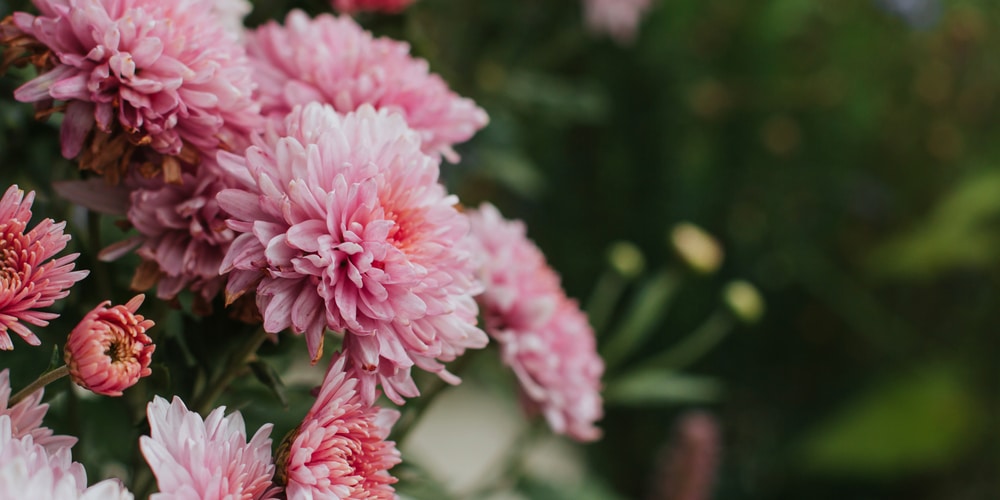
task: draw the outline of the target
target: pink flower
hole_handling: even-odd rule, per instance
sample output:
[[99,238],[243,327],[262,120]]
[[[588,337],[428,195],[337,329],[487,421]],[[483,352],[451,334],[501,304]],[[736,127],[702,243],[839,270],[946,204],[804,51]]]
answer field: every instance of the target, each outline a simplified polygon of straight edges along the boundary
[[17,12],[12,16],[16,28],[51,52],[39,76],[14,91],[17,100],[49,107],[53,100],[66,102],[61,134],[63,156],[73,158],[83,151],[82,167],[99,171],[116,164],[122,173],[136,147],[147,147],[159,154],[180,157],[191,163],[200,153],[212,155],[218,147],[259,126],[261,118],[253,101],[251,70],[244,51],[233,34],[225,32],[220,16],[212,12],[213,3],[194,0],[33,0],[41,15]]
[[34,192],[29,192],[27,196],[14,184],[5,193],[0,201],[0,285],[0,350],[12,350],[14,346],[8,332],[13,331],[31,345],[40,345],[40,340],[23,323],[46,327],[48,320],[56,318],[58,314],[36,310],[50,306],[57,300],[69,295],[69,288],[87,275],[88,271],[73,271],[77,254],[70,254],[54,260],[48,260],[65,248],[71,236],[63,234],[64,222],[56,223],[51,219],[44,219],[29,231],[25,232],[32,215],[31,208],[34,198]]
[[320,498],[383,499],[396,498],[391,485],[397,481],[387,470],[400,462],[400,454],[393,441],[386,441],[392,426],[399,417],[399,411],[381,409],[365,404],[356,390],[358,381],[344,373],[346,358],[338,355],[331,364],[316,401],[302,423],[280,448],[278,454],[279,480],[286,484],[287,499],[292,500]]
[[607,34],[619,43],[624,44],[633,42],[641,19],[645,13],[650,8],[651,0],[584,0],[584,9],[586,23],[591,32]]
[[485,203],[478,210],[469,213],[474,237],[480,246],[482,262],[481,274],[486,290],[478,299],[484,311],[487,332],[500,344],[502,359],[516,374],[530,407],[540,409],[555,432],[566,434],[582,442],[597,439],[601,433],[593,424],[602,417],[601,387],[600,378],[603,372],[603,362],[597,353],[595,337],[586,317],[575,302],[565,296],[556,273],[548,266],[540,250],[527,238],[524,225],[519,221],[506,222],[495,207]]
[[419,140],[398,115],[365,106],[343,117],[328,106],[313,104],[293,111],[280,131],[272,131],[246,151],[245,158],[220,152],[219,164],[243,182],[244,188],[221,191],[218,198],[221,207],[234,216],[228,223],[238,234],[225,258],[221,271],[228,274],[227,301],[255,287],[265,330],[273,334],[290,327],[294,333],[304,333],[312,360],[320,358],[325,328],[346,332],[345,347],[367,381],[365,401],[374,401],[374,379],[412,385],[407,372],[413,364],[456,382],[438,361],[452,361],[468,348],[482,348],[488,337],[476,327],[477,306],[471,296],[479,291],[471,255],[461,244],[469,229],[466,217],[456,210],[457,197],[449,196],[438,182],[438,163],[419,150]]
[[274,497],[276,491],[271,487],[274,468],[271,457],[270,423],[262,426],[248,442],[243,419],[238,411],[224,417],[225,407],[216,408],[203,420],[198,413],[190,411],[176,395],[171,403],[158,396],[146,408],[152,436],[140,436],[140,449],[156,477],[160,493],[152,495],[152,499],[230,498],[252,500]]
[[10,415],[0,414],[0,498],[22,498],[36,500],[118,500],[133,499],[132,494],[125,489],[117,479],[107,479],[88,488],[85,470],[81,464],[72,461],[68,447],[52,451],[33,441],[32,435],[16,436]]
[[111,301],[105,301],[89,312],[71,332],[64,350],[64,357],[73,381],[79,385],[96,393],[111,396],[121,396],[123,390],[132,386],[142,377],[150,375],[151,356],[155,348],[146,332],[154,323],[135,313],[144,300],[144,294],[136,296],[125,305],[117,305],[109,308]]
[[49,405],[40,403],[45,390],[39,390],[26,397],[13,406],[9,406],[11,390],[8,368],[0,371],[0,415],[9,416],[13,438],[19,438],[30,435],[35,443],[44,447],[50,454],[64,448],[68,449],[75,445],[77,438],[72,436],[54,435],[52,430],[42,426],[42,420],[46,413]]
[[416,0],[332,0],[332,3],[337,10],[341,12],[348,13],[359,11],[378,11],[388,13],[400,13]]
[[489,121],[486,113],[471,100],[456,95],[438,75],[429,73],[427,61],[410,57],[408,44],[385,38],[375,38],[348,16],[321,15],[311,21],[304,12],[294,10],[288,14],[284,28],[273,21],[262,26],[248,36],[247,49],[255,67],[263,113],[283,117],[296,105],[317,102],[329,104],[342,114],[352,111],[364,104],[401,113],[410,127],[420,134],[423,152],[443,156],[453,163],[459,159],[451,146],[469,139]]

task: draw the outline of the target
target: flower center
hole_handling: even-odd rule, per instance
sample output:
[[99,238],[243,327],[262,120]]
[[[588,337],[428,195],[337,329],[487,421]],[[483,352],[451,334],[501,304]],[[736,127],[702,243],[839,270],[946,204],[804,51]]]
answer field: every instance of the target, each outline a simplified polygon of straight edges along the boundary
[[22,233],[23,228],[12,227],[8,225],[3,228],[3,234],[0,238],[0,289],[13,290],[21,287],[23,281],[25,237]]

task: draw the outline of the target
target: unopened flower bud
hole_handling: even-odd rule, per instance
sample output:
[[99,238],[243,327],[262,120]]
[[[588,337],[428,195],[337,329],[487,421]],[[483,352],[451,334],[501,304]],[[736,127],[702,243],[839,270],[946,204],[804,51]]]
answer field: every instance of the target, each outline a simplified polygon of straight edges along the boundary
[[752,324],[757,322],[765,312],[765,304],[762,297],[756,288],[748,282],[740,280],[729,283],[725,288],[723,292],[723,300],[732,313],[741,321],[747,324]]
[[96,393],[111,396],[121,396],[123,390],[133,385],[142,377],[150,375],[151,356],[155,348],[146,332],[155,323],[135,313],[144,300],[144,295],[139,294],[126,304],[109,307],[110,301],[103,302],[85,316],[69,335],[64,353],[64,358],[73,382]]
[[676,253],[692,270],[704,274],[714,273],[721,265],[723,258],[723,250],[715,238],[700,228],[690,223],[684,222],[675,226],[670,235],[670,241]]
[[630,242],[624,241],[619,241],[612,244],[608,251],[607,258],[612,268],[621,275],[628,278],[632,278],[641,274],[645,266],[645,260],[641,251],[637,246]]

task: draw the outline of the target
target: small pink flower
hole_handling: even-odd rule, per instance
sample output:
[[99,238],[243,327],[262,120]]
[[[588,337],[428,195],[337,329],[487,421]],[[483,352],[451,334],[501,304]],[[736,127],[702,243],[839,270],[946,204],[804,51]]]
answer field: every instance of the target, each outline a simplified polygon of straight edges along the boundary
[[388,13],[400,13],[416,0],[332,0],[333,5],[339,12],[350,13],[358,11],[378,11]]
[[117,305],[109,308],[111,301],[105,301],[89,312],[71,332],[65,345],[64,357],[73,381],[79,385],[96,393],[111,396],[121,396],[123,390],[132,386],[142,377],[150,375],[151,371],[149,366],[155,346],[146,332],[155,323],[135,313],[144,300],[144,294],[136,296],[125,305]]
[[586,316],[574,301],[566,297],[557,274],[548,266],[542,253],[526,236],[524,224],[519,221],[506,221],[495,207],[486,203],[476,211],[469,211],[473,236],[480,246],[481,276],[486,290],[478,298],[484,311],[486,330],[499,344],[503,361],[515,372],[530,409],[541,410],[553,431],[584,441],[596,440],[601,433],[593,424],[602,417],[602,402],[600,394],[603,363],[597,352],[594,334]]
[[583,0],[586,23],[589,29],[594,33],[607,34],[620,44],[627,44],[634,40],[642,17],[651,5],[651,0]]
[[392,426],[399,417],[399,412],[366,405],[356,390],[359,381],[344,372],[346,357],[338,356],[333,360],[324,380],[317,399],[302,423],[280,448],[278,454],[279,480],[286,484],[287,499],[292,500],[320,498],[381,499],[396,498],[392,486],[397,481],[387,470],[400,462],[400,454],[393,441],[386,441]]
[[146,406],[151,435],[140,437],[140,449],[156,477],[160,493],[152,495],[151,499],[191,499],[198,498],[255,500],[265,498],[275,498],[277,490],[271,486],[274,469],[271,456],[270,424],[263,425],[248,442],[243,418],[238,411],[224,417],[225,407],[216,408],[203,420],[199,414],[189,410],[176,395],[171,403],[158,396]]
[[340,116],[332,108],[314,103],[293,111],[280,131],[273,131],[240,156],[220,153],[219,164],[243,183],[243,188],[223,190],[218,197],[219,205],[233,216],[228,225],[238,234],[224,260],[221,271],[230,274],[226,291],[228,300],[254,288],[266,331],[275,334],[287,328],[305,335],[312,360],[320,358],[326,328],[346,333],[345,348],[365,379],[363,396],[369,404],[375,399],[374,380],[387,373],[399,387],[387,395],[406,394],[410,367],[415,365],[457,383],[440,362],[450,362],[469,348],[482,348],[489,339],[476,325],[478,309],[472,296],[480,290],[471,253],[461,245],[469,230],[467,218],[454,207],[457,202],[438,182],[438,163],[419,150],[419,141],[399,115],[365,105],[355,112]]
[[9,406],[11,391],[9,373],[9,369],[5,369],[0,372],[0,414],[10,417],[13,438],[19,438],[30,435],[36,444],[43,446],[51,454],[62,448],[71,448],[77,442],[77,438],[72,436],[54,435],[52,430],[42,426],[42,421],[49,407],[47,403],[40,403],[45,390],[36,391],[13,406]]
[[255,77],[259,85],[258,92],[263,114],[284,117],[296,105],[317,102],[329,104],[342,114],[354,111],[364,104],[400,113],[408,125],[419,134],[424,152],[443,156],[451,162],[459,160],[451,146],[468,140],[489,122],[487,114],[472,101],[453,93],[439,75],[430,73],[426,60],[412,58],[408,44],[385,38],[376,38],[347,16],[335,17],[326,13],[312,20],[302,11],[294,10],[286,16],[285,27],[270,21],[248,35],[247,50],[256,70]]
[[65,248],[70,236],[63,233],[65,222],[56,223],[50,219],[44,219],[30,231],[25,232],[32,215],[31,206],[34,199],[34,191],[26,195],[15,185],[7,189],[0,202],[0,279],[0,350],[12,350],[14,346],[8,332],[13,331],[31,345],[40,345],[40,340],[24,323],[45,327],[50,319],[57,318],[58,314],[36,310],[50,306],[57,300],[69,295],[69,288],[87,275],[88,271],[73,271],[78,254],[70,254],[54,260],[48,260]]

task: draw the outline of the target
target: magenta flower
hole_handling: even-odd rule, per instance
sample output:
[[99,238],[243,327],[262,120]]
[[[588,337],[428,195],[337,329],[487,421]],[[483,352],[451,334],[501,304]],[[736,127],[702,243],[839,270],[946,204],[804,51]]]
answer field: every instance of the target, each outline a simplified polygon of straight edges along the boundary
[[199,414],[189,410],[176,395],[171,403],[158,396],[146,407],[152,436],[140,436],[140,449],[156,477],[160,493],[154,494],[151,499],[230,498],[252,500],[275,497],[277,491],[272,486],[274,467],[271,457],[270,423],[262,426],[248,442],[243,419],[238,411],[224,417],[225,407],[216,408],[203,421]]
[[49,407],[48,403],[40,403],[45,390],[36,391],[13,406],[8,405],[12,394],[8,368],[0,372],[0,415],[7,415],[10,419],[11,430],[13,438],[20,438],[26,436],[31,436],[34,442],[43,447],[51,454],[61,449],[68,449],[76,444],[77,438],[72,436],[54,435],[52,430],[42,426],[42,421]]
[[286,439],[278,453],[279,481],[286,485],[287,499],[292,500],[320,498],[362,499],[396,499],[392,485],[397,481],[387,470],[402,461],[393,441],[386,441],[392,426],[400,416],[398,411],[382,409],[365,404],[356,389],[358,380],[344,373],[346,358],[338,356],[333,361],[325,377],[317,399],[300,426]]
[[64,351],[64,357],[72,380],[79,385],[96,393],[111,396],[121,396],[123,390],[133,386],[141,378],[151,374],[150,363],[155,347],[146,332],[155,323],[135,313],[144,300],[144,295],[137,295],[126,304],[109,307],[111,301],[105,301],[89,312],[69,334]]
[[400,13],[416,0],[332,0],[333,5],[339,12],[350,13],[360,11],[377,11],[387,13]]
[[574,301],[566,297],[561,287],[558,275],[547,264],[540,250],[527,238],[524,225],[519,221],[506,221],[495,207],[485,203],[478,210],[469,212],[474,236],[481,248],[482,267],[481,274],[486,290],[478,299],[484,311],[487,332],[499,344],[503,361],[515,372],[531,409],[540,409],[554,431],[582,441],[596,440],[601,433],[593,424],[602,417],[601,381],[604,365],[596,350],[594,333],[585,315]]
[[[195,0],[33,0],[41,15],[15,12],[13,25],[52,54],[39,69],[41,74],[15,91],[15,99],[50,108],[53,100],[66,102],[61,132],[62,154],[71,159],[83,152],[80,166],[102,172],[111,166],[115,180],[124,172],[136,147],[147,147],[159,154],[178,157],[190,163],[200,155],[212,155],[221,144],[230,144],[261,124],[258,108],[253,102],[251,70],[244,51],[233,34],[227,32],[222,19],[212,11],[212,3]],[[163,169],[176,171],[177,160],[167,159]]]
[[398,115],[365,106],[343,117],[328,106],[313,104],[294,110],[284,124],[284,130],[273,131],[240,156],[220,152],[219,163],[246,187],[221,191],[218,198],[221,207],[233,216],[228,225],[239,234],[225,257],[221,271],[228,274],[227,301],[255,288],[266,331],[274,334],[290,327],[294,333],[304,333],[312,360],[320,358],[326,328],[346,333],[345,347],[364,379],[364,398],[369,403],[375,399],[374,382],[401,383],[399,393],[405,393],[409,368],[415,364],[455,382],[438,361],[451,361],[469,348],[482,348],[489,339],[476,325],[477,307],[471,296],[479,291],[472,254],[461,245],[469,230],[467,218],[453,206],[458,202],[438,182],[437,161],[419,151],[419,140]]
[[489,121],[486,113],[471,100],[456,95],[438,75],[429,73],[427,61],[411,57],[408,44],[385,38],[375,38],[348,16],[321,15],[310,20],[305,13],[295,10],[288,14],[284,27],[272,21],[262,26],[248,36],[247,51],[255,67],[263,113],[283,117],[296,105],[318,102],[329,104],[342,113],[354,111],[364,104],[401,113],[410,127],[419,133],[424,153],[443,156],[453,163],[459,159],[451,146],[469,139]]
[[587,26],[593,33],[606,34],[622,45],[632,42],[635,38],[641,19],[651,6],[651,0],[584,0],[584,13]]
[[15,332],[30,345],[40,345],[40,340],[24,323],[45,327],[49,320],[56,318],[58,314],[36,310],[53,305],[55,301],[69,295],[69,288],[87,275],[88,271],[73,271],[78,254],[72,254],[50,260],[57,253],[64,249],[71,236],[62,233],[66,222],[55,223],[52,219],[44,219],[29,231],[25,232],[32,215],[31,208],[34,198],[34,192],[29,192],[27,196],[14,184],[5,193],[0,201],[0,285],[0,350],[12,350],[14,346],[9,335],[9,330]]
[[20,498],[38,500],[131,500],[134,496],[124,488],[117,479],[107,479],[88,488],[85,470],[81,464],[72,461],[68,447],[52,451],[34,441],[31,435],[18,436],[12,425],[11,416],[0,413],[0,498]]

